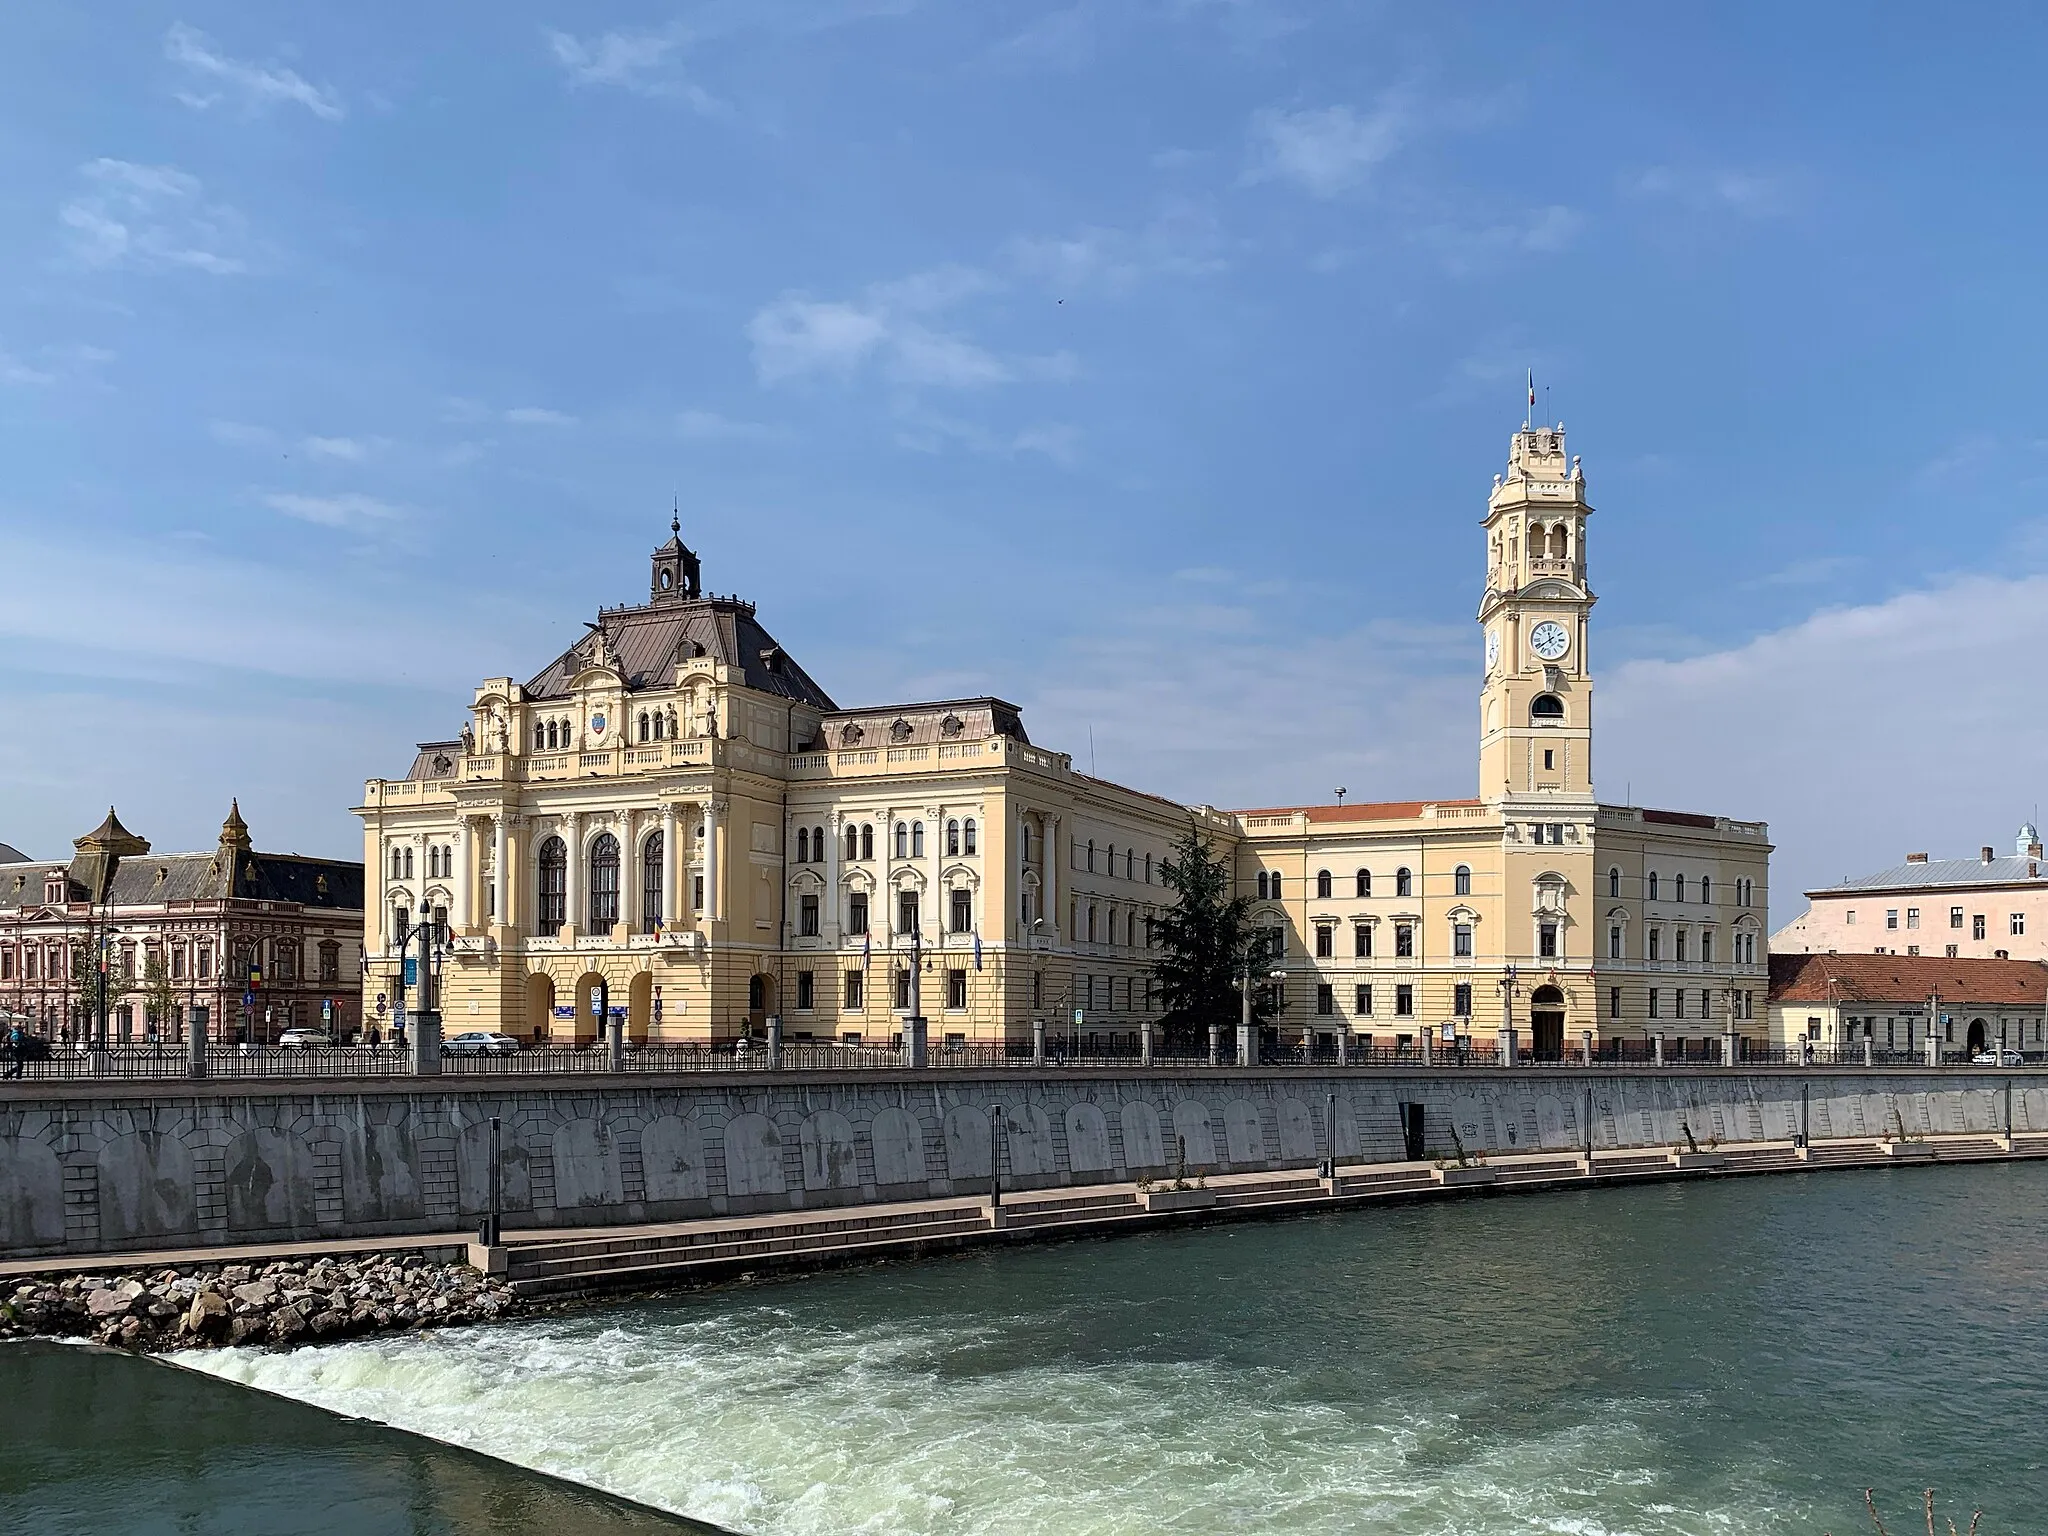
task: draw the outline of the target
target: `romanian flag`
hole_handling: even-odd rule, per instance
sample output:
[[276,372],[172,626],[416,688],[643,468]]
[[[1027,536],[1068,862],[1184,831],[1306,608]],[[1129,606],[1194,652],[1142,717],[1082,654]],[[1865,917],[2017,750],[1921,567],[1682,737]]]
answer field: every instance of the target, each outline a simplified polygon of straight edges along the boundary
[[1536,401],[1536,394],[1533,383],[1533,369],[1528,372],[1528,403],[1532,411]]

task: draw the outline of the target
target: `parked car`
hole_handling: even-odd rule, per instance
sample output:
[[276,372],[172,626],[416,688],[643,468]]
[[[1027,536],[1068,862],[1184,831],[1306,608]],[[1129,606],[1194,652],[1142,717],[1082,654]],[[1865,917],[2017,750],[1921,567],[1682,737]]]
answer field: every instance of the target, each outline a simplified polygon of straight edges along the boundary
[[458,1034],[445,1040],[442,1046],[442,1053],[457,1055],[492,1055],[513,1054],[521,1049],[520,1041],[501,1033],[473,1031]]
[[277,1043],[280,1048],[304,1048],[333,1046],[334,1042],[331,1036],[322,1030],[308,1027],[288,1028],[278,1036]]
[[2006,1066],[2015,1067],[2024,1065],[2025,1059],[2021,1051],[2011,1047],[1988,1048],[1971,1057],[1971,1064],[1981,1066]]

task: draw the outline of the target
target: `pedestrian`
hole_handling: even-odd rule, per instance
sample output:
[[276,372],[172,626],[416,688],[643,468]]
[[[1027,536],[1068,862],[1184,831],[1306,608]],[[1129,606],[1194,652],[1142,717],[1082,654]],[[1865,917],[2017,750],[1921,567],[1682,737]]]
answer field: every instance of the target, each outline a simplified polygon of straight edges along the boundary
[[9,1027],[5,1039],[5,1051],[9,1064],[4,1075],[8,1079],[22,1078],[27,1051],[27,1033],[18,1019]]

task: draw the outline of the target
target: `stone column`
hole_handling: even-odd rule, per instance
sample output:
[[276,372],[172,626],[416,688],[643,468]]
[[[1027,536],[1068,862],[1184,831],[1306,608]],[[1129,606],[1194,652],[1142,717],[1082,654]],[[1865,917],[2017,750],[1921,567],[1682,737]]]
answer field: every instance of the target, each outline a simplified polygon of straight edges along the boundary
[[680,873],[683,863],[683,850],[678,842],[676,809],[673,800],[663,803],[662,816],[663,858],[661,887],[663,904],[662,923],[665,928],[676,929],[684,926],[679,895],[681,886]]
[[718,920],[723,916],[720,886],[719,851],[718,847],[720,814],[725,808],[725,802],[706,801],[704,809],[705,849],[703,862],[705,874],[705,919],[707,923]]
[[1060,924],[1059,870],[1065,857],[1060,818],[1052,816],[1042,817],[1044,830],[1042,852],[1044,867],[1043,890],[1044,918],[1056,946],[1059,942]]
[[510,917],[507,877],[508,867],[508,828],[506,814],[501,810],[493,819],[492,871],[489,886],[490,897],[486,905],[492,923],[506,924]]
[[572,934],[580,934],[584,928],[585,869],[582,845],[582,813],[572,813],[564,817],[563,833],[567,850],[565,877],[565,920]]
[[452,846],[455,868],[452,879],[453,893],[453,909],[450,914],[451,926],[458,933],[466,930],[470,920],[472,888],[476,875],[468,817],[458,817]]
[[1010,922],[1014,929],[1019,945],[1029,942],[1029,926],[1023,918],[1022,895],[1026,889],[1025,877],[1028,870],[1028,817],[1020,807],[1013,828],[1013,839],[1016,845],[1013,860],[1014,878],[1010,906]]
[[629,808],[625,813],[621,854],[619,917],[626,923],[628,935],[641,932],[641,899],[642,883],[639,876],[639,861],[640,811]]
[[825,860],[825,890],[821,898],[820,931],[824,941],[836,949],[841,931],[839,902],[840,898],[839,874],[844,820],[844,814],[836,810],[830,813],[826,826],[828,842]]

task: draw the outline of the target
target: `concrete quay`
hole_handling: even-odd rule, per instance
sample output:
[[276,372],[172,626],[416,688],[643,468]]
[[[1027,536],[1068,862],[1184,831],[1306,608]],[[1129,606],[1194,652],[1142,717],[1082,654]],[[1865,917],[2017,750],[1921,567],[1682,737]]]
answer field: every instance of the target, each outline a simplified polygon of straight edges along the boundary
[[[992,1163],[1024,1208],[1058,1199],[1085,1213],[1145,1180],[1162,1185],[1183,1168],[1223,1194],[1234,1178],[1302,1178],[1333,1158],[1351,1182],[1485,1153],[1503,1183],[1529,1158],[1642,1156],[1794,1141],[1921,1144],[1946,1138],[2048,1135],[2048,1071],[1690,1067],[1627,1073],[1566,1067],[1437,1069],[1109,1069],[596,1075],[180,1084],[32,1083],[0,1092],[0,1261],[47,1260],[321,1244],[340,1252],[473,1231],[496,1195],[507,1231],[565,1239],[602,1230],[795,1216],[803,1222],[986,1198]],[[1126,1215],[1160,1216],[1169,1200],[1155,1190]],[[1484,1178],[1461,1168],[1446,1183]]]

